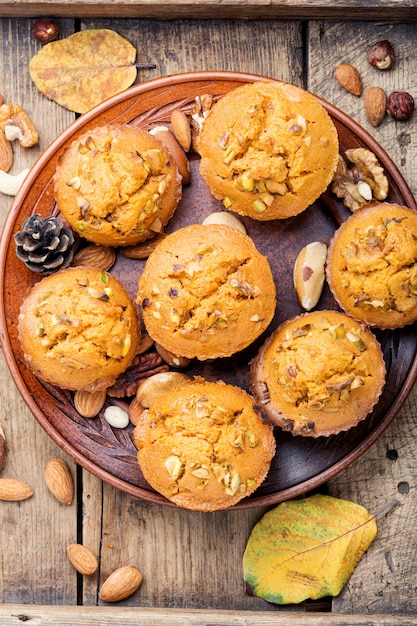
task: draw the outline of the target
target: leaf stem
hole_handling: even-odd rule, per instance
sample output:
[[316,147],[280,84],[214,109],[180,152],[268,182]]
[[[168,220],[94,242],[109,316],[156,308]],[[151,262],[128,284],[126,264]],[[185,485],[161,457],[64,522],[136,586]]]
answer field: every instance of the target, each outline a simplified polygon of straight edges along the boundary
[[387,504],[375,514],[375,518],[378,519],[386,514],[392,509],[397,506],[401,504],[399,500],[393,500]]

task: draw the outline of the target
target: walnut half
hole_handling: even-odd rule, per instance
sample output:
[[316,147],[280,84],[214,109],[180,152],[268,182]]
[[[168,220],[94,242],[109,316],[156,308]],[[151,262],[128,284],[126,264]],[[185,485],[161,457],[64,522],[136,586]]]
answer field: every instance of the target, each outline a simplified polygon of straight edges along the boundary
[[345,156],[350,165],[350,167],[340,154],[339,159],[335,175],[332,182],[331,188],[338,198],[343,199],[343,203],[352,211],[354,211],[375,199],[379,201],[385,200],[388,194],[389,183],[382,167],[378,161],[374,153],[364,148],[354,148],[345,151]]

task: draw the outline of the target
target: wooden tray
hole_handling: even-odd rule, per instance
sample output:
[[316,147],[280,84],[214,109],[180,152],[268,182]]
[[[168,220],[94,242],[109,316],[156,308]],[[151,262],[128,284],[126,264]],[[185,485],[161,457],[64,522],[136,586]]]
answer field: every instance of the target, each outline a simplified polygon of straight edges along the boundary
[[[112,429],[101,415],[93,419],[82,418],[74,409],[71,393],[40,382],[26,369],[17,335],[19,309],[26,292],[39,278],[16,257],[13,236],[22,226],[24,219],[34,212],[46,216],[57,211],[53,196],[53,177],[58,157],[74,139],[88,129],[107,123],[128,123],[146,128],[169,122],[172,109],[180,107],[189,114],[197,95],[209,93],[216,98],[243,83],[263,79],[257,75],[223,72],[200,72],[165,77],[135,86],[102,104],[78,119],[53,142],[33,167],[12,206],[2,234],[0,263],[1,331],[4,354],[18,389],[36,419],[57,444],[78,463],[112,485],[142,499],[163,504],[170,504],[146,483],[137,464],[131,426],[123,430]],[[391,422],[409,393],[417,376],[415,325],[400,330],[374,331],[382,346],[387,367],[387,383],[379,403],[368,418],[349,432],[328,438],[311,439],[298,437],[276,430],[277,452],[266,480],[254,494],[233,508],[245,508],[276,503],[303,493],[321,484],[348,466],[373,444]],[[301,312],[293,289],[292,276],[294,262],[300,249],[309,242],[316,240],[329,241],[336,228],[350,212],[328,191],[306,211],[297,217],[269,222],[243,220],[258,249],[268,257],[276,281],[278,304],[274,319],[266,333],[248,349],[231,358],[205,363],[192,362],[187,371],[212,380],[220,379],[248,390],[248,365],[267,335],[281,322]],[[354,147],[367,147],[374,152],[385,169],[390,183],[389,200],[417,209],[413,196],[395,165],[375,140],[354,121],[332,105],[319,99],[332,117],[338,130],[341,150]],[[184,189],[183,199],[166,230],[170,232],[188,224],[202,221],[207,214],[224,207],[212,197],[199,175],[197,155],[191,154],[192,184]],[[134,299],[144,261],[127,259],[119,254],[116,263],[111,270],[125,285]],[[326,285],[317,309],[337,308]]]

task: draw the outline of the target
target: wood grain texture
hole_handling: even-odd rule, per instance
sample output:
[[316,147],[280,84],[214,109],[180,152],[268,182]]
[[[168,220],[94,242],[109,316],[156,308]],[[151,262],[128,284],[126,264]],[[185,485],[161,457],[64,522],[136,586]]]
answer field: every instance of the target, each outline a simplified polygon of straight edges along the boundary
[[[333,610],[337,612],[358,613],[390,611],[394,613],[408,612],[413,615],[417,610],[417,600],[415,592],[417,560],[414,542],[414,523],[417,513],[417,503],[412,494],[417,481],[417,471],[415,461],[415,444],[417,429],[414,417],[417,409],[417,390],[416,386],[390,427],[372,448],[349,468],[329,483],[329,492],[333,495],[358,502],[374,514],[391,500],[398,500],[400,505],[379,521],[377,538],[339,597],[333,601]],[[417,76],[411,69],[416,63],[416,52],[412,43],[417,37],[416,25],[361,24],[352,38],[352,24],[315,22],[309,24],[309,89],[336,105],[357,120],[385,149],[399,168],[415,195],[417,191],[417,164],[414,156],[417,120],[415,116],[408,122],[395,122],[387,116],[379,127],[373,128],[366,117],[363,105],[363,96],[358,98],[343,90],[336,82],[333,76],[334,67],[339,63],[352,63],[359,71],[365,88],[372,85],[382,86],[388,94],[395,89],[405,90],[417,96]],[[366,62],[366,52],[371,43],[387,38],[395,48],[396,62],[392,71],[380,72]]]
[[[66,545],[75,540],[77,532],[77,505],[75,500],[70,506],[61,505],[47,490],[44,479],[44,465],[50,458],[60,457],[68,461],[75,479],[75,466],[38,425],[17,393],[12,379],[1,355],[0,374],[0,421],[5,431],[8,443],[7,463],[1,476],[17,477],[28,483],[35,492],[31,499],[21,503],[1,503],[0,512],[2,543],[0,566],[0,602],[31,602],[72,604],[76,602],[76,576],[65,555]],[[28,149],[21,148],[17,143],[13,145],[14,161],[11,173],[16,174],[26,167],[30,167],[55,136],[74,119],[74,115],[60,108],[40,95],[32,83],[27,69],[28,61],[38,46],[31,36],[29,20],[1,20],[0,25],[2,44],[0,52],[0,91],[5,101],[20,105],[26,110],[39,131],[40,141],[36,147]],[[8,210],[13,209],[12,197],[0,194],[0,221],[2,226]],[[63,33],[72,32],[73,22],[62,21]]]
[[[21,0],[17,3],[7,0],[0,0],[0,17],[29,17],[45,15],[49,16],[66,17],[76,16],[83,18],[93,17],[146,18],[163,20],[170,19],[250,19],[311,20],[315,19],[338,20],[381,20],[381,12],[379,3],[372,0],[335,0],[328,2],[321,0],[250,0],[243,2],[236,0],[206,0],[199,2],[192,0],[183,0],[174,4],[171,0],[130,0],[121,4],[111,0],[77,0],[73,2],[60,3],[55,0]],[[384,20],[393,23],[397,22],[416,21],[417,11],[414,0],[384,0]]]
[[362,616],[347,616],[340,614],[334,615],[327,613],[312,614],[300,613],[273,614],[265,612],[241,611],[216,611],[169,609],[129,608],[109,606],[103,607],[90,607],[25,606],[15,605],[0,606],[0,626],[19,626],[23,622],[30,621],[31,626],[101,626],[160,626],[164,624],[171,626],[301,626],[365,626],[401,626],[416,626],[417,618],[411,616],[372,614],[366,615],[366,623]]

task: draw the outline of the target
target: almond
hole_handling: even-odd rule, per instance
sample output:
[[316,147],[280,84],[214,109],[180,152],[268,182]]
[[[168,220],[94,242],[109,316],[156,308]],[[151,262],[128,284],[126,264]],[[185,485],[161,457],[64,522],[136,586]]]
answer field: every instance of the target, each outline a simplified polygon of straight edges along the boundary
[[106,579],[101,588],[99,596],[102,601],[109,602],[116,602],[129,596],[137,590],[142,581],[142,575],[135,566],[122,566],[116,570]]
[[190,123],[185,113],[180,109],[175,109],[171,115],[171,124],[172,130],[176,139],[185,152],[189,152],[191,145],[191,128]]
[[191,181],[190,165],[187,157],[183,149],[169,128],[165,126],[157,126],[152,129],[149,132],[157,138],[165,147],[173,158],[175,163],[182,178],[182,183],[187,186]]
[[155,343],[155,348],[158,353],[165,362],[172,367],[179,368],[183,368],[188,366],[190,362],[190,359],[185,357],[179,356],[176,355],[157,343]]
[[7,172],[9,171],[13,163],[13,152],[12,147],[10,141],[6,137],[3,131],[0,130],[0,170]]
[[75,569],[82,575],[92,575],[98,570],[98,562],[96,557],[91,550],[81,544],[74,543],[76,544],[71,544],[67,547],[66,551],[68,558]]
[[377,127],[381,122],[385,115],[387,106],[387,97],[385,91],[379,87],[370,87],[365,90],[364,97],[365,112],[372,126]]
[[362,82],[358,70],[353,66],[349,64],[340,64],[334,71],[334,75],[339,85],[349,92],[356,96],[360,96],[362,93]]
[[120,248],[120,253],[124,256],[128,258],[139,259],[144,259],[148,258],[151,253],[157,246],[166,236],[164,233],[159,233],[153,237],[153,238],[137,244]]
[[94,244],[87,246],[75,255],[72,262],[72,266],[86,266],[104,271],[110,269],[115,262],[116,258],[115,248]]
[[2,470],[5,464],[6,456],[6,441],[4,432],[1,426],[0,427],[0,471]]
[[72,503],[74,492],[73,480],[67,463],[63,459],[57,458],[53,458],[46,463],[44,474],[47,486],[51,493],[62,503],[68,505]]
[[74,406],[77,411],[82,417],[89,418],[96,417],[104,405],[106,397],[106,390],[101,390],[94,392],[90,392],[79,390],[74,393]]
[[130,422],[135,426],[137,426],[142,415],[145,409],[140,403],[136,397],[130,402],[128,411]]
[[11,478],[0,478],[0,500],[11,501],[19,501],[24,500],[30,498],[33,494],[33,490],[26,484],[19,480]]

